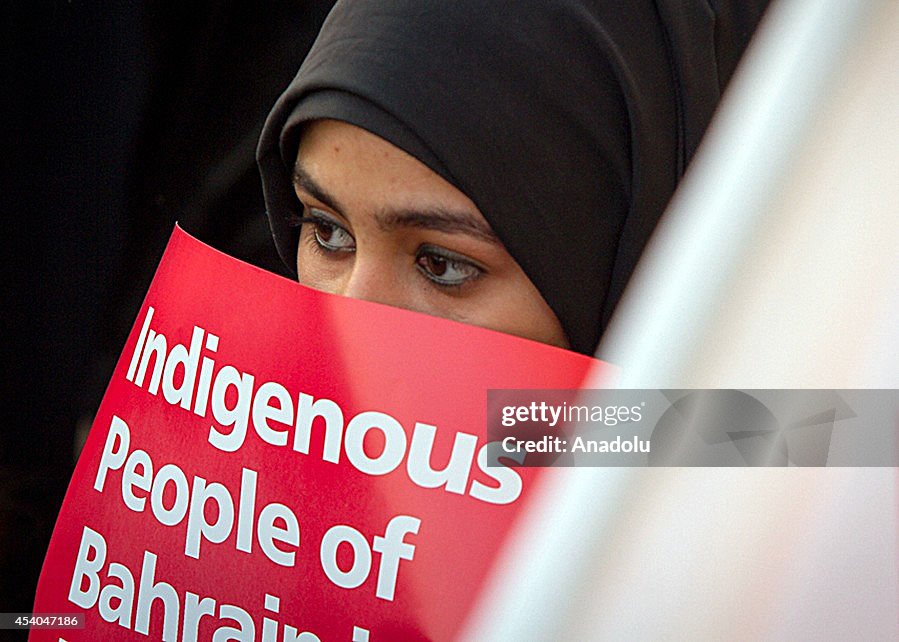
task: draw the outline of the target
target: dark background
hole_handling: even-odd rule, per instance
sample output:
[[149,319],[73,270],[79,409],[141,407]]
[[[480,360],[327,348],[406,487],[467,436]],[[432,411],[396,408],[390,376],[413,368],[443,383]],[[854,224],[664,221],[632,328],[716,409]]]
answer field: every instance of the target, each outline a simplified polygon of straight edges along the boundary
[[[243,260],[285,274],[270,238],[253,153],[266,113],[297,70],[333,0],[248,1],[93,3],[74,0],[45,3],[14,3],[3,8],[3,219],[13,232],[3,235],[3,414],[0,429],[0,612],[31,612],[38,573],[84,432],[90,423],[175,222],[200,239]],[[0,630],[0,640],[15,634]]]

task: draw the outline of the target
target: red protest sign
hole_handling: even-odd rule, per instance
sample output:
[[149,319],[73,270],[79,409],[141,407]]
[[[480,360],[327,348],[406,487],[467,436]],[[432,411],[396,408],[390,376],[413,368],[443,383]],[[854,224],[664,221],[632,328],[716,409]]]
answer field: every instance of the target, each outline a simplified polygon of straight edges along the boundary
[[85,628],[63,631],[33,630],[31,640],[127,639],[204,640],[451,640],[469,609],[502,541],[522,507],[539,470],[495,466],[486,452],[486,391],[491,388],[575,388],[598,362],[579,355],[494,332],[378,305],[320,293],[220,254],[176,228],[115,371],[70,484],[43,567],[34,612],[85,613]]

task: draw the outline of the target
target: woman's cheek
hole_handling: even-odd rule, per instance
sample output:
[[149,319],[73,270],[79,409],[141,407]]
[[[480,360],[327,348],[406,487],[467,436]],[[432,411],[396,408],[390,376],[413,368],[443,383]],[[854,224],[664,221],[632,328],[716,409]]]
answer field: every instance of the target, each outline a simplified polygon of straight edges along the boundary
[[342,272],[346,269],[345,261],[337,261],[322,255],[320,250],[310,247],[310,241],[314,243],[314,238],[307,238],[301,237],[297,255],[297,271],[299,283],[317,290],[333,293],[337,293],[340,286]]

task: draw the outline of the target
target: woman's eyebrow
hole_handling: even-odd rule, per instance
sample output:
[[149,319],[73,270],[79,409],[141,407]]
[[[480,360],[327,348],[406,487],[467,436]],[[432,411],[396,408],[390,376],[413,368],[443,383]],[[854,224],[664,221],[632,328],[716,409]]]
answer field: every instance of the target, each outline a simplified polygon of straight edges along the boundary
[[435,207],[435,208],[391,210],[381,212],[376,215],[376,219],[380,228],[385,231],[389,231],[398,227],[408,227],[432,230],[448,233],[462,233],[474,236],[492,243],[501,244],[499,239],[487,223],[483,220],[466,211],[453,211]]
[[298,161],[294,166],[293,179],[294,185],[302,189],[321,202],[332,209],[338,212],[343,212],[344,208],[339,203],[331,194],[315,181],[312,177]]
[[[484,220],[466,211],[454,211],[439,207],[429,207],[418,209],[403,209],[382,211],[376,215],[376,221],[381,229],[388,231],[401,227],[406,227],[433,230],[448,233],[462,233],[471,235],[495,244],[501,244],[500,240]],[[338,213],[343,213],[344,209],[335,197],[313,179],[299,161],[294,165],[293,180],[295,185]]]

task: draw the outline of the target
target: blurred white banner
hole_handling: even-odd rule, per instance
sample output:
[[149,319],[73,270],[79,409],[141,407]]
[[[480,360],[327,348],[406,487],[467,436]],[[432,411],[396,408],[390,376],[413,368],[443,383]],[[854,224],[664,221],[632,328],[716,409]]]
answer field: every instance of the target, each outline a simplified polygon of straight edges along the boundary
[[[782,0],[771,7],[700,150],[641,263],[600,350],[600,356],[622,366],[621,388],[808,388],[899,387],[899,2],[892,0]],[[793,469],[554,469],[536,505],[508,547],[465,635],[468,640],[719,639],[899,640],[899,525],[899,480],[896,469]]]

